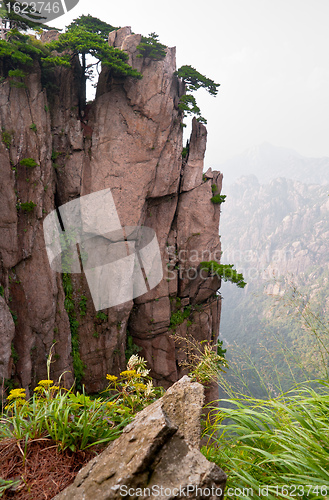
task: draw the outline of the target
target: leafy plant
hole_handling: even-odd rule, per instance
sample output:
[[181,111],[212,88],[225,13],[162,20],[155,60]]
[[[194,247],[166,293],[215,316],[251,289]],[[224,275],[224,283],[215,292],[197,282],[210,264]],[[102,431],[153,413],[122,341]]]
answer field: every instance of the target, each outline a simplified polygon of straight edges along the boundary
[[98,313],[97,311],[96,318],[104,322],[108,320],[108,316],[104,313],[101,311],[99,311]]
[[240,288],[244,288],[247,284],[244,280],[243,275],[235,270],[233,264],[220,264],[215,261],[204,261],[200,263],[200,269],[205,270],[211,275],[217,275],[221,279],[225,281],[229,281],[236,284]]
[[50,353],[47,363],[48,379],[39,381],[32,397],[27,401],[25,389],[11,389],[4,412],[0,419],[0,440],[13,438],[18,442],[23,440],[25,444],[34,439],[51,439],[57,443],[60,451],[69,449],[73,452],[84,450],[93,446],[108,443],[120,435],[125,425],[129,423],[137,412],[154,401],[163,394],[163,389],[153,387],[145,361],[141,358],[133,356],[129,359],[126,371],[121,372],[120,376],[107,375],[108,387],[102,394],[108,393],[108,397],[104,396],[93,398],[86,395],[83,386],[81,392],[74,392],[72,387],[68,391],[61,388],[61,377],[56,384],[49,376],[52,353]]
[[[19,360],[19,356],[15,348],[13,343],[11,343],[11,356],[14,364],[16,364]],[[16,318],[17,320],[17,315]]]
[[115,391],[116,395],[110,405],[119,405],[117,411],[122,415],[129,416],[134,414],[150,404],[163,395],[163,388],[159,387],[154,387],[151,377],[149,375],[150,370],[146,368],[146,361],[137,355],[132,355],[128,361],[127,366],[127,370],[121,372],[119,376],[107,374],[108,386],[104,392],[110,392]]
[[186,306],[183,310],[179,310],[171,314],[170,323],[170,329],[175,330],[177,326],[183,323],[190,315],[192,310],[191,306]]
[[24,82],[20,81],[28,75],[20,69],[16,69],[14,70],[9,70],[8,75],[10,78],[10,85],[11,87],[20,88],[27,88],[27,86]]
[[206,386],[209,382],[217,382],[220,375],[228,365],[225,359],[225,354],[226,350],[223,350],[220,343],[214,344],[206,340],[200,342],[191,335],[181,336],[176,333],[174,337],[176,346],[180,346],[179,349],[183,354],[182,359],[178,364],[188,370],[189,370],[189,376],[194,380]]
[[19,69],[14,69],[16,70],[9,70],[8,75],[10,77],[20,78],[24,78],[28,75],[25,72]]
[[224,202],[225,202],[226,196],[226,195],[217,194],[213,196],[210,201],[214,204],[220,204]]
[[84,316],[86,315],[87,307],[87,297],[83,295],[82,295],[80,299],[79,306],[79,308],[80,316]]
[[142,37],[141,42],[136,48],[141,52],[136,56],[139,57],[150,58],[156,60],[161,60],[165,58],[166,54],[166,46],[159,42],[157,33],[152,32],[154,33],[150,33],[148,37]]
[[33,123],[30,125],[30,129],[34,131],[36,134],[37,130],[37,127],[35,123]]
[[4,288],[1,284],[0,286],[0,296],[3,297],[4,297]]
[[4,128],[2,128],[2,140],[7,149],[10,149],[12,141],[13,133],[13,131],[9,131]]
[[215,183],[211,185],[212,193],[215,194],[218,190],[218,188],[216,184]]
[[32,212],[37,205],[37,204],[33,203],[35,202],[30,201],[30,202],[21,203],[20,205],[20,209],[24,212],[28,213]]
[[37,163],[33,158],[25,158],[21,160],[20,163],[21,166],[24,166],[28,168],[34,168],[39,165]]
[[128,361],[132,355],[138,355],[139,352],[142,351],[142,348],[136,345],[133,341],[133,338],[129,333],[127,329],[127,337],[125,355],[127,363]]

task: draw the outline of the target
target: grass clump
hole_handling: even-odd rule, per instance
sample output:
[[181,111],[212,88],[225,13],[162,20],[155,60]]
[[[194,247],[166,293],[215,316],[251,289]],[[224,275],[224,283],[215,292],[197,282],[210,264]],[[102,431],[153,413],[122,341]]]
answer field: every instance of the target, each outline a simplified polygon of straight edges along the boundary
[[[228,487],[232,487],[242,495],[236,494],[236,498],[266,497],[271,500],[296,496],[300,498],[319,499],[327,496],[329,489],[329,382],[320,380],[321,388],[316,390],[309,387],[296,387],[292,390],[277,397],[263,400],[243,396],[220,401],[221,408],[212,409],[205,434],[212,438],[212,444],[204,447],[202,451],[207,458],[215,462],[228,472]],[[250,491],[248,496],[243,495],[243,491]]]

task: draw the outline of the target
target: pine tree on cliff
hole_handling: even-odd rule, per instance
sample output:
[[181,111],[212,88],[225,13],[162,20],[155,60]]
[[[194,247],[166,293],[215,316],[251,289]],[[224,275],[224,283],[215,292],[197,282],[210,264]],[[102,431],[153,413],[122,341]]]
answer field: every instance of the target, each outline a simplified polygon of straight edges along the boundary
[[[91,75],[91,67],[101,63],[110,67],[113,76],[130,76],[138,78],[143,77],[140,73],[127,64],[128,56],[126,53],[116,48],[109,46],[107,40],[108,34],[116,28],[96,18],[89,15],[87,16],[81,16],[75,20],[67,27],[66,32],[60,35],[58,40],[50,42],[46,47],[59,52],[70,51],[72,60],[76,56],[81,56],[82,75],[81,79],[80,102],[81,109],[83,108],[86,100],[86,81]],[[86,59],[87,55],[92,56],[97,59],[96,63],[87,65]]]
[[184,116],[191,114],[196,116],[199,122],[206,124],[207,120],[201,115],[201,111],[197,104],[194,96],[190,93],[203,87],[210,95],[215,96],[217,95],[220,84],[215,83],[214,81],[203,75],[190,65],[183,65],[175,74],[185,82],[186,93],[181,98],[179,104],[179,109],[184,112]]

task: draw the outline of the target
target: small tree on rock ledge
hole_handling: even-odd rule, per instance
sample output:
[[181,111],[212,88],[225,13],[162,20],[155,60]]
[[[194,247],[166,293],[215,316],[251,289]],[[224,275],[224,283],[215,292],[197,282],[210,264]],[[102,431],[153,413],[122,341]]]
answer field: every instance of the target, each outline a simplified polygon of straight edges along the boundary
[[176,75],[184,81],[187,93],[180,98],[179,109],[184,112],[184,116],[191,114],[196,116],[199,122],[206,124],[207,120],[201,115],[201,110],[197,105],[195,97],[190,93],[197,90],[203,88],[209,92],[211,96],[216,96],[218,92],[218,88],[220,85],[198,72],[196,69],[189,65],[184,65],[176,71]]

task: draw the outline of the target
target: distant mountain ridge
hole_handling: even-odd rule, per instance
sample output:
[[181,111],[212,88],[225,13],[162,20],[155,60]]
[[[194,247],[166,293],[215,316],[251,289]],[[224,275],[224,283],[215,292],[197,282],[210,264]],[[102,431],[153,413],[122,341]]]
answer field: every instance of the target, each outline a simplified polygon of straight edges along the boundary
[[[228,166],[221,168],[224,174],[223,193],[228,196],[223,204],[220,231],[223,254],[221,262],[234,264],[238,272],[242,272],[248,285],[243,291],[226,283],[222,284],[221,293],[222,297],[221,336],[228,344],[228,356],[241,367],[241,360],[234,358],[234,343],[250,354],[251,363],[269,379],[268,389],[274,376],[274,366],[281,375],[285,391],[291,387],[293,379],[279,345],[286,345],[297,359],[302,361],[313,377],[319,376],[315,359],[317,355],[310,334],[296,322],[291,310],[280,309],[279,319],[273,316],[273,299],[267,295],[273,293],[282,295],[286,286],[273,278],[295,283],[299,292],[313,301],[323,317],[323,325],[328,323],[329,301],[329,158],[312,159],[303,157],[292,151],[266,144],[249,150],[248,154],[240,156]],[[253,382],[255,373],[246,371],[249,384],[252,383],[258,397],[265,397],[258,383]],[[329,324],[328,331],[321,331],[329,353]],[[293,374],[301,381],[304,375],[295,366]],[[228,183],[239,171],[241,176],[234,182]],[[241,167],[245,160],[243,173]]]
[[266,142],[260,145],[252,147],[240,154],[215,166],[224,174],[224,186],[235,182],[239,177],[252,174],[256,176],[260,183],[267,183],[276,178],[283,177],[299,181],[308,184],[319,184],[321,185],[329,183],[329,157],[316,158],[304,157],[292,149],[282,147],[278,147]]

